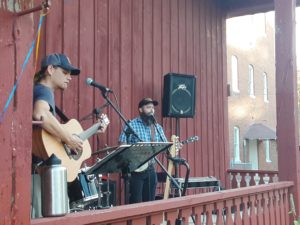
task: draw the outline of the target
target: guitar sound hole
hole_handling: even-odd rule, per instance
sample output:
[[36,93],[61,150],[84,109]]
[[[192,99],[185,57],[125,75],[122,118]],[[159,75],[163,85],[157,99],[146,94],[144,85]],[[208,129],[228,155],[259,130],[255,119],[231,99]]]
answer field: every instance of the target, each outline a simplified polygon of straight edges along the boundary
[[77,154],[76,151],[72,150],[71,151],[71,156],[74,160],[78,160],[81,156],[82,155],[82,151],[77,151]]

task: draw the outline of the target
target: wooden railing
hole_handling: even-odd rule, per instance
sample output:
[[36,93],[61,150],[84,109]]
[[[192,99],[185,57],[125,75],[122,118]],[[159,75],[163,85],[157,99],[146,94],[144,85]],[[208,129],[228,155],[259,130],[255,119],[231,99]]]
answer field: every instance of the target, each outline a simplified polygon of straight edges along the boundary
[[242,170],[230,169],[226,171],[228,172],[230,176],[231,188],[247,187],[252,186],[263,184],[273,183],[278,182],[278,171],[273,171],[253,170]]
[[255,225],[290,225],[289,210],[289,199],[290,189],[294,184],[291,182],[279,182],[275,183],[229,190],[208,193],[188,196],[166,200],[160,200],[151,202],[120,206],[111,209],[87,211],[69,214],[63,217],[55,218],[45,218],[32,220],[31,225],[54,225],[58,224],[67,225],[81,225],[85,224],[102,225],[125,225],[129,224],[134,225],[144,225],[148,224],[155,225],[175,225],[176,220],[181,220],[182,224],[213,225],[220,225],[224,224],[229,225],[235,224],[236,225],[248,224]]

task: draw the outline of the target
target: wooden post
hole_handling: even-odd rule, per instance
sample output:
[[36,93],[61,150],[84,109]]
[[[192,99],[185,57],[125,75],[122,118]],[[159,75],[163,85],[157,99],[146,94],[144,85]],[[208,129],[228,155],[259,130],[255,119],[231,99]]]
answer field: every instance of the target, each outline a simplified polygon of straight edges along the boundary
[[[30,213],[31,161],[31,144],[32,140],[31,135],[32,131],[32,75],[34,74],[32,56],[31,56],[18,87],[13,99],[10,104],[0,126],[0,143],[1,147],[0,168],[0,224],[30,224]],[[25,58],[33,37],[33,25],[32,16],[28,15],[22,17],[22,19],[14,19],[12,12],[0,10],[0,19],[1,23],[0,30],[0,59],[1,57],[0,69],[2,78],[0,92],[1,99],[0,102],[0,111],[4,110],[4,105],[15,83],[15,79],[19,76]]]
[[300,156],[299,152],[298,119],[297,92],[296,61],[295,16],[296,0],[275,0],[275,33],[276,44],[275,48],[276,60],[276,93],[277,115],[277,139],[279,166],[279,177],[280,181],[293,181],[294,183],[293,193],[295,198],[296,212],[299,217],[300,210],[300,184]]

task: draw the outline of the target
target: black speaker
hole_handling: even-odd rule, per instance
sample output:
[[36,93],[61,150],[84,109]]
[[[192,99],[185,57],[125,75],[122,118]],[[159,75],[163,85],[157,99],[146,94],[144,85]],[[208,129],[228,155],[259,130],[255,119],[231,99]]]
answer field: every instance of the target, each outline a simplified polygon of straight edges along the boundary
[[164,76],[163,106],[163,117],[179,117],[184,118],[193,117],[195,113],[195,100],[196,78],[194,75],[188,75],[180,74],[170,73]]

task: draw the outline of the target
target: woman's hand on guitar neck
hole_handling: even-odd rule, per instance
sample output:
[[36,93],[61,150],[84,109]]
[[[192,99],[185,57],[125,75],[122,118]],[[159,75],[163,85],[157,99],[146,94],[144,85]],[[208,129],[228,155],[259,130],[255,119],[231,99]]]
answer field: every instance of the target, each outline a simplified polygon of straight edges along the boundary
[[100,128],[98,129],[98,133],[104,133],[106,131],[107,127],[108,126],[110,122],[106,114],[101,114],[100,119],[99,117],[98,122],[100,122]]

